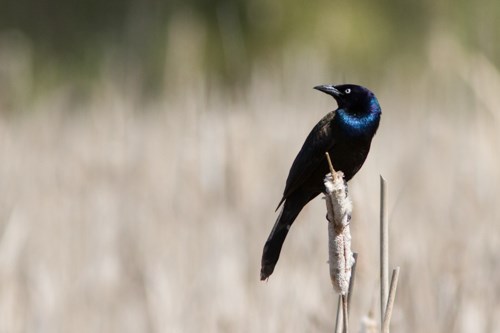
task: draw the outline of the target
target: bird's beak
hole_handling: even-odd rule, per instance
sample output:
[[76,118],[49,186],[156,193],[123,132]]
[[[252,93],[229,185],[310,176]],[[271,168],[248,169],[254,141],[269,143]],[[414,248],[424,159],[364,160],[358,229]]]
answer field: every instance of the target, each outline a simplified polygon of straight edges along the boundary
[[331,85],[320,85],[313,88],[315,89],[330,95],[334,97],[338,97],[343,95],[335,86]]

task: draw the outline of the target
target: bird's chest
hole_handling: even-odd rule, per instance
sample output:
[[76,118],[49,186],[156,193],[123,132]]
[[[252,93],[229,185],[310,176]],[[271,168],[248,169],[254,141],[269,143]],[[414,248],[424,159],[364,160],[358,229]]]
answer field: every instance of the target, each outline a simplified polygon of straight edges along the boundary
[[345,140],[359,140],[365,137],[371,137],[373,132],[373,126],[365,119],[359,119],[354,118],[348,119],[343,121],[337,126],[336,131],[340,139]]
[[364,138],[371,138],[374,134],[378,126],[379,119],[379,115],[375,113],[369,113],[362,116],[353,115],[348,113],[343,110],[339,110],[333,121],[333,128],[340,140],[361,140]]
[[363,164],[368,154],[370,147],[370,140],[361,137],[356,139],[346,140],[339,140],[331,149],[329,153],[333,156],[333,165],[336,170],[341,170],[344,174],[347,181],[354,176]]

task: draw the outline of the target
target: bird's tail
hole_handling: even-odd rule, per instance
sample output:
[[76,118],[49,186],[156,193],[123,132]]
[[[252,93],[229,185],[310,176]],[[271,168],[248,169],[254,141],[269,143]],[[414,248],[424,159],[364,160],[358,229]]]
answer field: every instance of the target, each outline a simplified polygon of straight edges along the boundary
[[302,200],[296,200],[299,198],[288,198],[285,203],[264,246],[261,263],[261,267],[260,280],[266,280],[273,272],[276,264],[279,258],[282,247],[288,232],[291,226],[303,207],[310,199]]

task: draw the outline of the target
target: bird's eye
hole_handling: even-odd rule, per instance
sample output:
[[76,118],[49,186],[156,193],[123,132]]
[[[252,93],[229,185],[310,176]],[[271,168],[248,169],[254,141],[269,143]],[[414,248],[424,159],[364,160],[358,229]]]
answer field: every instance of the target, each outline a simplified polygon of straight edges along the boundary
[[349,88],[345,90],[345,93],[348,94],[351,92],[351,88],[350,90]]

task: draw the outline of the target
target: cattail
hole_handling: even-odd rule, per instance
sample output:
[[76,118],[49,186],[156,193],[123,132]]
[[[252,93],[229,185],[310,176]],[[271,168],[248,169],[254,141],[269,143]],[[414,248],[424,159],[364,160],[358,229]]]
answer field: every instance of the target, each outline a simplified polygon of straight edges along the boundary
[[352,209],[352,204],[350,199],[347,195],[347,185],[344,181],[342,172],[334,172],[326,176],[324,181],[326,192],[325,198],[326,200],[328,225],[329,243],[329,259],[330,275],[333,287],[340,295],[347,295],[351,276],[351,269],[354,262],[354,257],[351,248],[351,238],[349,225]]

